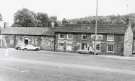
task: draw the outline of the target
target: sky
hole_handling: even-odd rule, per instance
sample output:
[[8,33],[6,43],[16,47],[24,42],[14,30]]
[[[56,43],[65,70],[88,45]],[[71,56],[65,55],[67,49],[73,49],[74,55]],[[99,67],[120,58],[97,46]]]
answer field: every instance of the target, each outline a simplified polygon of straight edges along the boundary
[[[95,16],[96,12],[96,0],[1,0],[0,7],[0,12],[4,18],[2,19],[10,24],[12,24],[13,23],[14,13],[18,11],[16,10],[21,10],[23,8],[27,8],[35,12],[41,12],[46,13],[50,16],[57,16],[58,20],[60,20],[64,18],[70,19],[73,18],[78,18],[88,16]],[[135,13],[135,0],[98,0],[98,15],[102,16],[111,15],[121,15],[129,13]]]

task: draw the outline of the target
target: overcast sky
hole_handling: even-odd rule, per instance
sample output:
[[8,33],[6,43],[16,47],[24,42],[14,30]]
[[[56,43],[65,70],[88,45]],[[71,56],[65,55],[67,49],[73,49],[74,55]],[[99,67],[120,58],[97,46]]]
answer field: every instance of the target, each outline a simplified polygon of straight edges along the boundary
[[[94,16],[95,14],[96,4],[96,0],[2,0],[0,3],[0,12],[2,15],[5,21],[9,22],[11,24],[13,21],[13,17],[15,12],[20,9],[25,8],[27,8],[35,12],[42,12],[46,13],[50,16],[56,16],[61,20],[63,18],[68,18],[66,19],[72,18],[76,18],[88,16]],[[116,15],[121,14],[119,15],[130,13],[135,13],[135,0],[99,0],[99,15],[112,15],[112,14]],[[126,5],[128,4],[128,10],[126,6]]]

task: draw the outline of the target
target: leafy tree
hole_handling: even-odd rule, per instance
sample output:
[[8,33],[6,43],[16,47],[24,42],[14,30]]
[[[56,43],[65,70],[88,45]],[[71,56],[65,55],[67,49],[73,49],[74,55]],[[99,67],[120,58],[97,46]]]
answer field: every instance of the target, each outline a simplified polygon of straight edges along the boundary
[[[66,18],[63,18],[62,22],[63,26],[64,24],[68,24],[68,22]],[[79,22],[79,21],[78,20],[78,22]]]
[[54,26],[57,27],[58,25],[57,16],[51,16],[49,19],[49,27],[51,27],[51,23],[54,22]]
[[[126,15],[119,15],[115,16],[117,15],[102,16],[98,16],[98,24],[128,24],[129,20],[131,24],[135,24],[135,14],[128,14]],[[90,16],[88,17],[80,18],[76,19],[78,18],[74,19],[70,19],[70,23],[71,22],[75,24],[95,24],[95,21],[96,17],[94,16]]]
[[13,26],[17,26],[16,25],[18,26],[25,27],[33,27],[37,26],[37,22],[36,15],[35,13],[25,8],[16,12],[14,18],[14,22]]
[[37,26],[41,27],[45,27],[48,26],[49,22],[49,19],[47,14],[45,13],[37,13],[37,23],[38,21]]
[[0,21],[4,20],[2,19],[2,15],[0,13]]
[[50,26],[50,25],[52,21],[55,22],[55,26],[59,25],[57,23],[57,17],[55,16],[53,16],[49,18],[48,15],[49,14],[38,12],[39,13],[35,13],[25,8],[21,10],[19,10],[15,13],[14,20],[14,24],[11,26],[16,27],[46,27]]
[[57,20],[57,16],[51,16],[50,19],[50,21],[52,21],[56,22]]

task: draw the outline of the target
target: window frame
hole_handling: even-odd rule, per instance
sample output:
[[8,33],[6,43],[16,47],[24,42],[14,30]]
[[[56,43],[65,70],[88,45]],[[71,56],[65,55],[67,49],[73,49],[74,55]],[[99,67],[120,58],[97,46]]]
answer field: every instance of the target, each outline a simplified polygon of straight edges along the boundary
[[[72,39],[73,37],[73,35],[71,34],[67,34],[67,39]],[[68,36],[71,35],[71,37]]]
[[[103,35],[101,34],[97,34],[97,38],[95,35],[96,34],[91,34],[91,39],[95,40],[95,39],[100,41],[103,40]],[[102,38],[99,38],[100,37]]]
[[[88,38],[87,34],[82,34],[81,37],[84,41],[85,40],[89,39]],[[84,36],[86,36],[86,38],[84,40]]]
[[82,50],[86,50],[88,47],[88,43],[81,43],[81,48]]
[[64,46],[64,43],[59,43],[58,42],[59,46]]
[[[114,44],[107,44],[107,52],[113,53],[114,52]],[[109,45],[112,45],[113,47],[112,48],[113,50],[111,52],[109,49]]]
[[[101,43],[97,43],[96,46],[96,51],[101,51]],[[99,45],[99,50],[97,50],[97,45]]]
[[107,41],[114,41],[114,35],[107,35]]
[[[65,39],[65,38],[65,34],[58,34],[58,38],[60,39]],[[63,35],[64,37],[62,38],[61,35]]]

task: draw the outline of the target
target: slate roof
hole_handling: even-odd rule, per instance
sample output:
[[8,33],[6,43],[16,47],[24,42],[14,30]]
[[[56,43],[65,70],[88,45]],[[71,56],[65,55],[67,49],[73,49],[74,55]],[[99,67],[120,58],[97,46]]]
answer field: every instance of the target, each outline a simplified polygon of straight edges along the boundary
[[[67,25],[65,26],[52,28],[46,27],[8,27],[4,29],[1,30],[1,34],[5,34],[10,35],[12,34],[17,35],[49,35],[54,36],[55,31],[56,32],[71,33],[95,33],[95,25]],[[98,33],[106,34],[110,33],[108,34],[124,34],[127,28],[127,26],[125,25],[98,25],[97,30]]]
[[[95,31],[95,25],[75,25],[69,26],[70,25],[63,27],[56,27],[54,30],[54,32],[63,32],[78,33],[94,33]],[[97,28],[97,32],[99,33],[103,33],[101,34],[106,33],[113,34],[111,33],[116,34],[124,34],[127,28],[127,26],[125,25],[98,25]]]
[[1,34],[4,34],[9,35],[11,34],[14,35],[12,34],[17,35],[54,35],[53,30],[52,32],[51,28],[47,27],[8,27],[6,28],[5,28],[1,30]]

